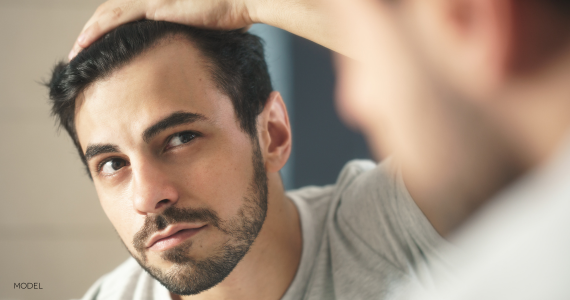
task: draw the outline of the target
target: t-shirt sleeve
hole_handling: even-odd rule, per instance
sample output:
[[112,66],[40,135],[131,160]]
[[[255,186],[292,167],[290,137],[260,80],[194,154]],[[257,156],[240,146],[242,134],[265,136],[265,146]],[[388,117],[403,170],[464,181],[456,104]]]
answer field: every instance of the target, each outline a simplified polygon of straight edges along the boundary
[[438,259],[438,246],[445,242],[438,234],[410,196],[399,173],[389,159],[374,167],[370,162],[355,161],[348,164],[343,170],[337,183],[340,200],[337,213],[339,229],[347,239],[358,240],[358,244],[363,245],[377,255],[405,273],[415,270],[418,275],[423,272],[425,268]]

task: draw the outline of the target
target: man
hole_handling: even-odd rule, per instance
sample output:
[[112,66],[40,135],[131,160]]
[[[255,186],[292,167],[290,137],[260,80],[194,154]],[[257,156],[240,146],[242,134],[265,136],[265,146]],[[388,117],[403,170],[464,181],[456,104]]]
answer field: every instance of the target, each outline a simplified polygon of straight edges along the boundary
[[439,232],[446,234],[454,230],[475,214],[457,236],[458,242],[469,254],[459,262],[460,280],[454,284],[442,286],[442,299],[538,299],[565,299],[569,297],[570,261],[565,253],[570,252],[570,245],[565,237],[570,226],[564,214],[569,209],[567,136],[570,129],[569,101],[570,55],[568,48],[570,37],[570,2],[562,0],[483,0],[321,1],[211,1],[209,6],[202,1],[128,1],[105,2],[87,24],[71,56],[104,32],[123,22],[146,17],[225,29],[246,26],[252,22],[262,22],[288,30],[367,64],[363,66],[339,58],[341,106],[347,119],[357,123],[367,135],[376,151],[394,153],[401,164],[408,188],[419,206]]
[[389,295],[395,282],[403,278],[418,278],[441,239],[408,195],[400,176],[393,176],[394,165],[388,161],[376,167],[371,162],[352,162],[345,167],[334,186],[305,188],[285,194],[278,172],[288,159],[291,146],[291,134],[286,108],[279,94],[272,91],[260,41],[257,37],[239,31],[217,32],[164,22],[142,21],[124,25],[112,31],[70,61],[56,66],[49,86],[54,113],[71,136],[94,183],[102,206],[133,258],[97,282],[83,299],[367,299]]

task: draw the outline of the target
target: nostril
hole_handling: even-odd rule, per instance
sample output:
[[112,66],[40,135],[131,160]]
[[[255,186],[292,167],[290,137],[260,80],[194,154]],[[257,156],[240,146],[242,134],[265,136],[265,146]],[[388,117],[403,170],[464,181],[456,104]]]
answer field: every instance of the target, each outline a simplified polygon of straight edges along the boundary
[[164,199],[160,201],[156,204],[156,207],[157,209],[164,205],[166,205],[170,202],[169,201],[168,199]]

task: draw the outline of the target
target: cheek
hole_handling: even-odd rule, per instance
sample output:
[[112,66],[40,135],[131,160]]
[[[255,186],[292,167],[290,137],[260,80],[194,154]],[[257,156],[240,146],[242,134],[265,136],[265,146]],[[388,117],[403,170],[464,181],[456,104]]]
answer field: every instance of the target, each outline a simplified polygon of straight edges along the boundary
[[105,213],[119,235],[120,237],[130,250],[133,251],[132,244],[132,238],[142,226],[144,222],[144,218],[135,212],[132,201],[129,201],[124,192],[116,191],[103,191],[102,188],[96,185],[96,188],[100,203]]
[[185,179],[180,188],[184,191],[181,196],[181,206],[204,206],[214,210],[219,214],[220,218],[225,219],[235,215],[243,202],[243,198],[247,195],[253,174],[252,160],[249,143],[246,145],[231,143],[232,147],[214,147],[209,151],[204,151],[205,155],[187,165],[179,169],[181,177]]

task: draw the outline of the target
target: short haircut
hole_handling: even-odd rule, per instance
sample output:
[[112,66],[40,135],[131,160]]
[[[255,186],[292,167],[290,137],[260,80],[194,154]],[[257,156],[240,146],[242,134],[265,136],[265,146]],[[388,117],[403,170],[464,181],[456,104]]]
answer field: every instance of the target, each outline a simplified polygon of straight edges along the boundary
[[144,20],[123,25],[108,33],[81,52],[70,63],[60,62],[53,69],[52,76],[47,85],[52,106],[52,113],[56,118],[60,127],[64,127],[71,137],[86,167],[87,164],[77,136],[74,119],[75,115],[75,100],[80,93],[91,84],[108,76],[166,38],[175,37],[185,37],[203,56],[211,78],[219,89],[231,99],[241,129],[253,139],[257,138],[256,118],[261,112],[272,90],[271,80],[266,65],[262,41],[259,37],[239,30],[229,31],[218,31],[202,29],[168,22]]

